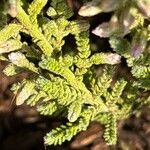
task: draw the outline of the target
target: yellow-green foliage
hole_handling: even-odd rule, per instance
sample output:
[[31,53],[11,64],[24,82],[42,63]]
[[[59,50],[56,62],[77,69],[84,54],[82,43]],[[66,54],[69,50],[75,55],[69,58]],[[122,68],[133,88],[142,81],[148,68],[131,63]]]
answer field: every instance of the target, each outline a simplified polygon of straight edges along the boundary
[[[85,3],[78,12],[83,16],[92,16],[104,12],[114,12],[109,22],[104,22],[91,32],[103,38],[108,38],[111,47],[109,52],[92,51],[90,43],[90,38],[89,23],[84,20],[74,20],[69,18],[73,16],[73,10],[67,6],[67,1],[63,0],[34,0],[30,3],[23,0],[8,0],[7,4],[3,2],[4,7],[0,8],[0,60],[10,62],[3,71],[7,76],[12,76],[23,71],[30,73],[28,78],[19,83],[14,84],[11,89],[16,95],[16,104],[20,105],[24,102],[31,106],[35,106],[41,115],[65,117],[68,119],[68,123],[50,131],[44,138],[46,145],[56,144],[62,144],[65,140],[69,140],[80,131],[86,130],[90,122],[96,120],[105,126],[104,138],[107,143],[111,145],[116,144],[117,140],[117,122],[122,119],[127,118],[130,114],[138,112],[142,106],[150,104],[150,99],[147,94],[150,89],[150,27],[149,23],[150,15],[150,5],[149,0],[95,0]],[[127,74],[120,77],[116,77],[118,64],[122,62],[122,59],[125,60],[129,69],[130,79]],[[76,46],[68,47],[65,44],[65,37],[73,35]],[[30,39],[22,42],[23,36]],[[130,34],[130,40],[124,36]],[[10,17],[15,19],[9,23]]]

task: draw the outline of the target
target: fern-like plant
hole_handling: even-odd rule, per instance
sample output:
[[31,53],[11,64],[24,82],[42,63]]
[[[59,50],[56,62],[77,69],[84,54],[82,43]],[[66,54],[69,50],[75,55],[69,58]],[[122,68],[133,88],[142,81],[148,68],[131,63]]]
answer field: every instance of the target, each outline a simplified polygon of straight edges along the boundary
[[[89,30],[90,24],[85,20],[72,20],[73,13],[72,9],[67,5],[67,1],[63,0],[34,0],[30,3],[23,0],[8,0],[6,7],[0,11],[2,21],[0,25],[0,60],[9,62],[3,72],[8,76],[12,76],[24,71],[30,74],[26,79],[19,83],[14,84],[11,89],[16,95],[16,104],[19,105],[26,103],[31,106],[35,106],[41,115],[65,117],[68,119],[68,123],[50,131],[44,138],[46,145],[57,144],[61,144],[66,140],[70,141],[72,137],[81,131],[86,130],[91,121],[97,121],[105,126],[104,138],[107,143],[111,145],[116,144],[117,140],[117,122],[122,119],[126,118],[133,113],[139,110],[142,106],[150,104],[150,99],[148,92],[150,89],[150,68],[149,64],[150,46],[150,27],[149,23],[150,15],[150,5],[149,0],[99,0],[95,0],[85,3],[78,12],[83,16],[92,16],[102,12],[114,12],[112,17],[109,22],[103,23],[91,32],[103,38],[109,38],[109,42],[111,47],[110,52],[93,52],[90,45]],[[118,64],[122,62],[122,58],[126,60],[127,64],[131,71],[131,78],[126,78],[127,74],[116,79],[116,75]],[[73,35],[77,46],[73,48],[65,45],[65,38],[69,35]],[[21,40],[23,36],[31,38],[30,42]],[[125,37],[127,34],[131,35],[131,40]],[[14,20],[10,22],[10,17]],[[6,16],[8,14],[11,16]]]

